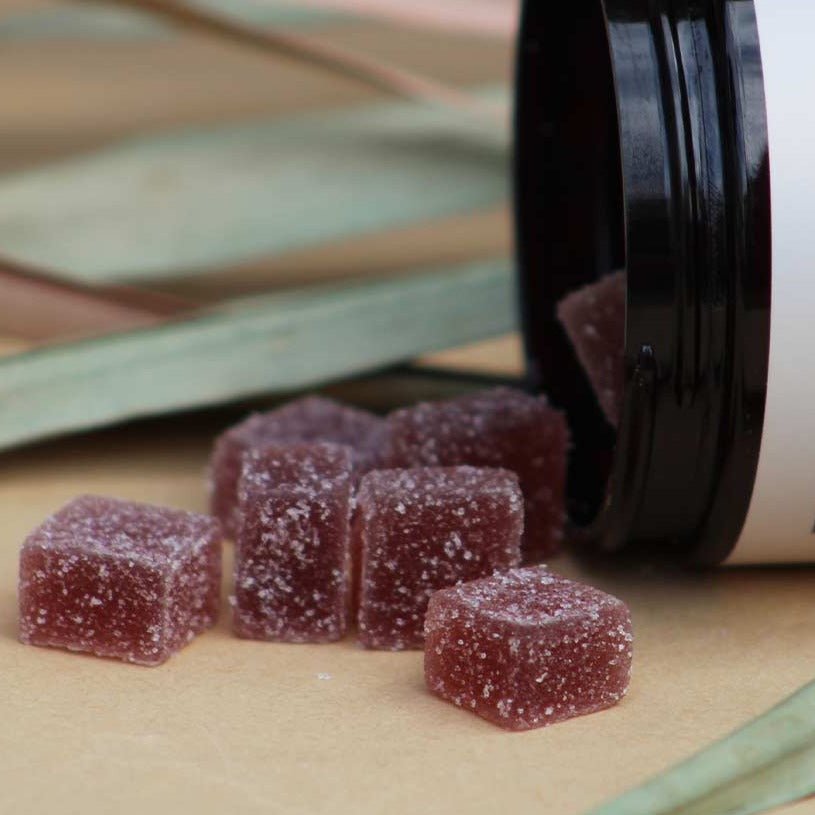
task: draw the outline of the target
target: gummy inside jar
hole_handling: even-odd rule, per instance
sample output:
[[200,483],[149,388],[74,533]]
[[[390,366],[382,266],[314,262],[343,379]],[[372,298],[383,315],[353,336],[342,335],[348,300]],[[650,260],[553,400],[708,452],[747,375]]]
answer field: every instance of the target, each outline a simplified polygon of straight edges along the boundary
[[[571,461],[570,486],[579,478],[581,491],[586,489],[585,483],[594,484],[594,494],[605,498],[609,491],[608,477],[611,471],[617,432],[623,408],[625,384],[625,345],[627,290],[627,274],[622,270],[607,275],[570,293],[557,304],[557,318],[570,342],[578,362],[588,382],[596,404],[600,409],[603,418],[596,419],[591,429],[595,431],[597,425],[604,425],[605,434],[600,430],[596,451],[587,447],[586,432],[580,433],[579,425],[573,432],[577,442]],[[599,509],[593,500],[577,506],[570,502],[571,515],[579,524],[591,523]],[[593,468],[587,480],[579,465],[587,460]]]
[[616,429],[619,423],[623,400],[624,382],[624,363],[627,274],[623,271],[619,271],[603,277],[595,283],[587,285],[571,293],[561,300],[557,309],[558,319],[566,332],[607,421]]

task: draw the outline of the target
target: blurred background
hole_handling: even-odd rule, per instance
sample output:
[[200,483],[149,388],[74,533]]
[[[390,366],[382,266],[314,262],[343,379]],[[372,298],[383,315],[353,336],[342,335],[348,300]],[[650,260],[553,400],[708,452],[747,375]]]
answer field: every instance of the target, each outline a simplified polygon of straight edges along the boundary
[[[304,387],[398,364],[426,353],[498,337],[471,352],[434,356],[429,363],[514,375],[519,369],[510,260],[509,186],[511,82],[517,3],[512,0],[443,0],[402,3],[391,0],[242,0],[171,3],[0,0],[0,97],[4,102],[0,140],[0,253],[6,260],[0,275],[0,442],[2,446],[127,418]],[[260,334],[271,336],[280,325],[246,326],[262,310],[270,320],[300,312],[295,329],[315,337],[323,325],[338,352],[309,377],[274,372],[274,358],[258,360]],[[322,317],[336,295],[344,309],[349,291],[359,299],[339,325],[356,325],[355,335],[344,339]],[[222,332],[222,356],[205,351],[203,336],[187,328],[202,321]],[[63,379],[60,410],[34,417],[34,405],[55,404],[57,392],[41,390],[56,370]],[[405,331],[391,320],[364,322],[375,306],[401,313]],[[172,347],[177,365],[170,371],[155,357],[156,331],[162,331],[162,356]],[[124,357],[139,393],[109,375]],[[118,389],[116,399],[89,411],[102,382]],[[378,355],[353,350],[374,345],[387,324],[391,343]],[[424,305],[433,301],[441,309],[446,295],[457,305],[446,321]],[[110,337],[127,334],[127,351],[112,359]],[[438,287],[405,294],[410,310],[396,304],[418,279]],[[192,9],[192,20],[166,19],[166,9]],[[179,394],[179,370],[192,381],[210,380]],[[243,32],[205,30],[215,19]],[[296,298],[280,303],[281,290]],[[286,348],[288,358],[306,350]]]

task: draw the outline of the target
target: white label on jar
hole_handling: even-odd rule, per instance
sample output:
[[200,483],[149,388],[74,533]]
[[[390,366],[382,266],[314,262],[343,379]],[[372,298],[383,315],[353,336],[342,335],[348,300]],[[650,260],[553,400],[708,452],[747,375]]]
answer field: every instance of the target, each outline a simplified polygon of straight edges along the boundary
[[815,39],[815,3],[810,0],[755,0],[765,80],[769,129],[773,249],[772,272],[771,348],[766,411],[758,470],[748,515],[741,535],[728,564],[815,562]]

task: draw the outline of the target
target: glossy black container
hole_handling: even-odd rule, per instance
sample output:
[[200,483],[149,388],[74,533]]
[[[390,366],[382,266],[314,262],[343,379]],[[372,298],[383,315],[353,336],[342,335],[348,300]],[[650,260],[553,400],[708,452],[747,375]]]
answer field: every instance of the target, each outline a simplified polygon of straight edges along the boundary
[[[525,5],[519,50],[516,117],[516,224],[526,346],[532,383],[568,412],[575,444],[569,480],[570,515],[589,537],[606,550],[647,547],[681,559],[710,564],[724,561],[737,542],[749,506],[759,455],[767,383],[770,324],[771,231],[767,128],[761,58],[752,0],[605,0],[573,0],[567,4],[530,0]],[[619,268],[628,270],[628,294],[625,351],[626,393],[618,434],[607,425],[555,313],[556,303],[567,293]]]

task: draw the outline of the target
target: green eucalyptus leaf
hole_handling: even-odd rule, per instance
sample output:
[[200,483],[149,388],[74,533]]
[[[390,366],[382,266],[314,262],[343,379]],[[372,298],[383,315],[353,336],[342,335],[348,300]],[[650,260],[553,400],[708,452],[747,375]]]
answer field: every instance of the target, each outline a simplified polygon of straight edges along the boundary
[[734,733],[621,797],[592,811],[589,815],[755,815],[815,794],[815,682]]
[[137,139],[87,156],[0,178],[0,245],[4,256],[84,281],[132,281],[174,276],[405,225],[417,221],[479,210],[502,202],[507,196],[508,137],[502,128],[417,104],[401,103],[306,115],[291,119],[242,124]]
[[135,417],[212,404],[265,393],[305,388],[405,361],[426,352],[501,334],[516,327],[513,276],[506,261],[494,261],[442,270],[426,270],[406,278],[252,298],[161,327],[41,349],[0,360],[0,448],[60,433],[99,426]]

